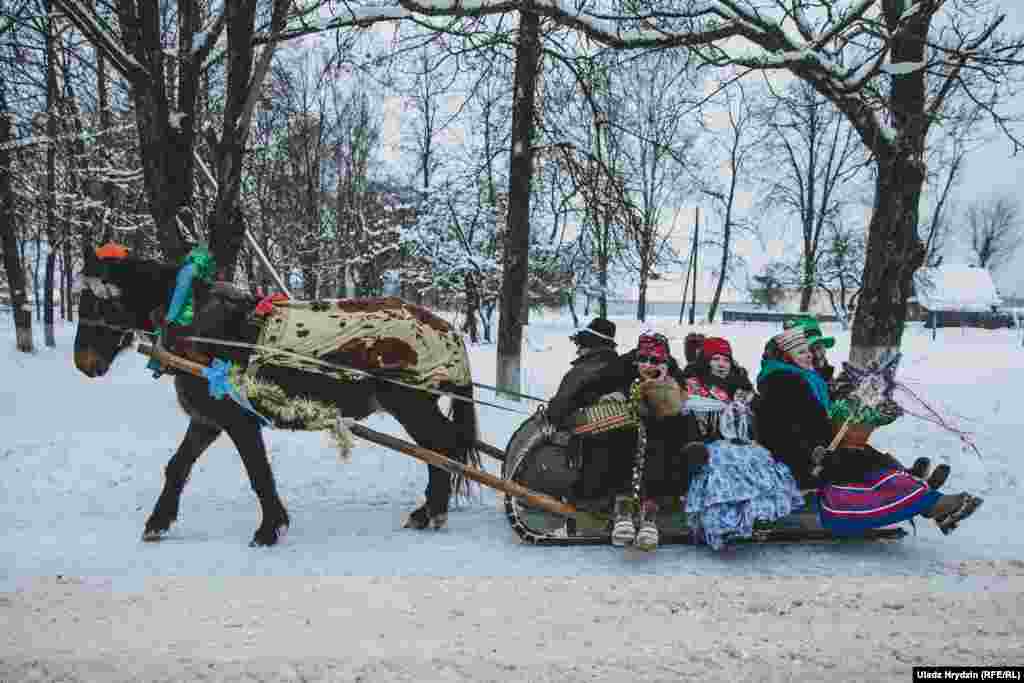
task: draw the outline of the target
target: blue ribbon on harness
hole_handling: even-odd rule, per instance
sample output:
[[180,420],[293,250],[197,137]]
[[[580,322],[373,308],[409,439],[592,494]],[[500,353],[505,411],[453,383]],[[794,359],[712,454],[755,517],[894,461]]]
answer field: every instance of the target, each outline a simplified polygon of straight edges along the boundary
[[229,375],[232,366],[231,362],[220,359],[214,359],[210,366],[203,369],[202,373],[209,383],[209,391],[212,398],[221,399],[227,396],[252,415],[261,423],[261,427],[270,425],[271,421],[257,412],[242,391],[232,384]]

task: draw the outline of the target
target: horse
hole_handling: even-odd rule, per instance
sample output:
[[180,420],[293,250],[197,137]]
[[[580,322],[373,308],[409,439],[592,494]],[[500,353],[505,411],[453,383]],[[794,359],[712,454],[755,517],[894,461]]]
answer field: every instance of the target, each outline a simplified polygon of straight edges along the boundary
[[[199,360],[215,357],[241,365],[252,378],[291,400],[313,401],[337,409],[336,416],[361,420],[380,410],[391,414],[420,446],[440,452],[462,463],[480,464],[476,449],[477,419],[465,344],[448,323],[426,309],[394,298],[312,302],[313,311],[343,328],[346,315],[364,314],[358,321],[358,340],[318,358],[324,365],[332,363],[367,371],[360,381],[339,381],[336,377],[314,373],[300,363],[267,363],[254,370],[247,366],[257,352],[248,347],[215,348],[207,344],[191,344],[181,353]],[[278,493],[261,431],[261,418],[229,398],[212,398],[207,379],[184,373],[173,373],[178,403],[190,420],[185,436],[165,468],[164,486],[144,527],[143,541],[157,541],[164,537],[178,517],[180,499],[194,463],[224,431],[238,450],[261,508],[262,519],[253,536],[250,546],[275,546],[290,524],[288,512]],[[131,346],[137,330],[153,329],[160,322],[175,286],[176,266],[123,254],[107,259],[90,252],[84,265],[74,352],[75,367],[91,379],[105,376],[118,354]],[[252,315],[258,298],[225,287],[201,287],[195,284],[195,318],[190,331],[196,336],[253,345],[260,339],[261,322]],[[425,334],[444,337],[449,352],[448,365],[462,381],[432,378],[432,385],[395,381],[395,367],[407,367],[417,354],[398,340],[381,335],[378,326],[402,317],[418,326],[414,332],[421,341]],[[444,528],[454,483],[451,474],[429,465],[425,502],[410,513],[404,525],[415,530]],[[445,416],[437,403],[444,393],[452,395],[450,417]]]

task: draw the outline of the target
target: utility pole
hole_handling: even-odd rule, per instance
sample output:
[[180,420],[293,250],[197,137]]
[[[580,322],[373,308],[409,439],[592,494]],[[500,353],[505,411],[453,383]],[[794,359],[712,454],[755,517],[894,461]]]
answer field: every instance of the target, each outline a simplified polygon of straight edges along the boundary
[[697,290],[698,268],[698,253],[699,237],[700,215],[700,208],[697,206],[693,243],[691,251],[692,273],[692,283],[693,283],[691,304],[689,318],[689,323],[691,326],[695,324],[695,311]]

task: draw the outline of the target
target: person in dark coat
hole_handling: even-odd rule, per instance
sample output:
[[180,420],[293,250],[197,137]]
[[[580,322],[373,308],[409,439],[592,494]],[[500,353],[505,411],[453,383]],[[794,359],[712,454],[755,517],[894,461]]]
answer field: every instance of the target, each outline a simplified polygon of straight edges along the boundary
[[[760,440],[776,458],[787,464],[801,489],[816,488],[820,502],[819,519],[824,527],[836,533],[854,533],[907,520],[919,515],[933,519],[945,535],[981,506],[982,499],[965,492],[955,495],[945,495],[908,471],[892,456],[870,447],[866,442],[873,429],[897,419],[901,411],[892,400],[866,410],[857,408],[848,397],[833,404],[825,380],[815,371],[809,340],[803,328],[794,327],[774,337],[768,344],[757,381],[760,398],[756,406]],[[834,435],[845,423],[847,430],[835,450],[828,450]]]
[[550,420],[552,415],[568,416],[571,411],[570,404],[581,407],[596,402],[602,395],[586,388],[591,379],[607,365],[617,361],[619,356],[615,349],[617,345],[615,340],[616,328],[614,323],[604,318],[598,317],[592,320],[587,327],[579,330],[569,337],[576,344],[577,356],[571,363],[571,368],[563,377],[555,394],[549,402],[547,412]]

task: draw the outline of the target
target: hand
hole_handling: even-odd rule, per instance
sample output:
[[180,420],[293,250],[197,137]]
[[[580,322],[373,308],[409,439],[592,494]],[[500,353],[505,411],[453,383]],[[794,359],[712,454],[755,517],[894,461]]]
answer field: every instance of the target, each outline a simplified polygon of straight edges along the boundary
[[824,463],[829,451],[823,446],[819,445],[814,448],[811,454],[811,475],[818,478],[824,470]]

